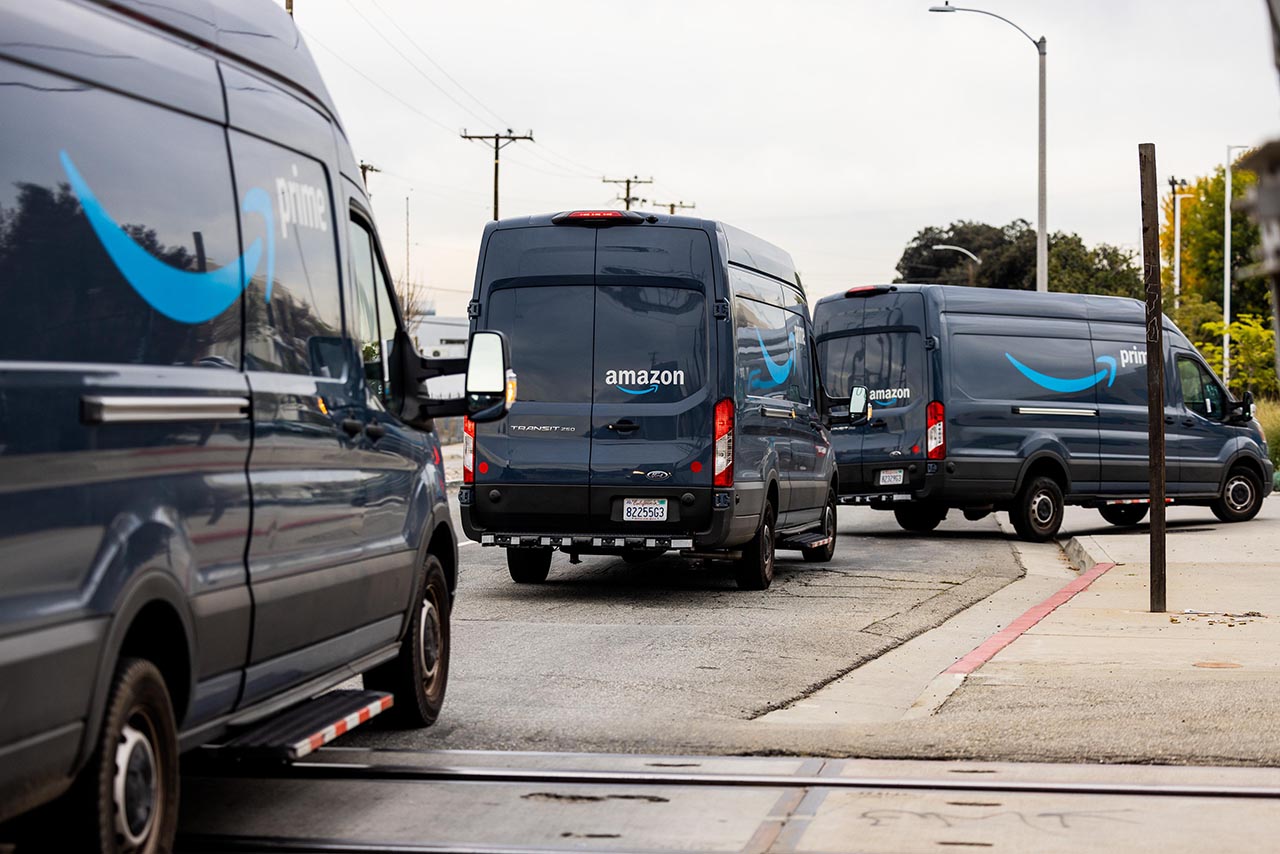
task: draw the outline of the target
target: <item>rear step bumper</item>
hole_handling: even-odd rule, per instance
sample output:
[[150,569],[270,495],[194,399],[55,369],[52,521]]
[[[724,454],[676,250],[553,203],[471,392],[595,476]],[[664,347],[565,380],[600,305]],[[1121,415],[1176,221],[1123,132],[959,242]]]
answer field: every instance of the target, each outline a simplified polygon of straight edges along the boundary
[[540,535],[514,533],[484,533],[479,536],[481,546],[495,546],[517,548],[547,547],[569,549],[580,548],[651,549],[680,549],[693,547],[693,537],[649,536],[637,536],[633,534],[553,534]]
[[391,707],[393,703],[392,695],[384,692],[361,690],[333,690],[293,708],[230,740],[209,750],[219,758],[254,760],[274,760],[293,761],[303,757]]

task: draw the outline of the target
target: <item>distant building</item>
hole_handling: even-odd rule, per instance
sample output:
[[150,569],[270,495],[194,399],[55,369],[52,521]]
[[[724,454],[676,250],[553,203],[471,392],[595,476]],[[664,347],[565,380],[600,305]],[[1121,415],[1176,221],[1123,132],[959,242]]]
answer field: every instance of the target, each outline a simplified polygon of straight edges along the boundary
[[[429,315],[421,319],[412,333],[420,355],[433,358],[466,358],[469,330],[469,319],[465,317],[448,317]],[[464,375],[442,377],[428,384],[433,396],[441,398],[460,397],[465,394]],[[442,443],[460,442],[462,438],[462,418],[436,418],[436,429]]]

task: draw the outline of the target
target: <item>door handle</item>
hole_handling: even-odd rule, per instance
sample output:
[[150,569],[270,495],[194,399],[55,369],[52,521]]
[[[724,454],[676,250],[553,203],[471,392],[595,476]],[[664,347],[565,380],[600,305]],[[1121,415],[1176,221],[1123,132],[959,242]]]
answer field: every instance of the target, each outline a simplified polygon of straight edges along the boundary
[[608,429],[620,433],[629,433],[638,429],[639,424],[625,419],[624,420],[606,425]]
[[341,429],[349,436],[355,438],[364,428],[364,424],[360,420],[352,418],[346,418],[341,421]]
[[788,408],[778,408],[761,405],[759,411],[761,416],[766,417],[789,419],[794,419],[795,415],[794,411]]
[[364,431],[372,440],[376,441],[386,435],[387,431],[386,427],[376,422],[371,422],[364,427]]
[[868,428],[871,430],[882,430],[887,429],[887,422],[883,419],[878,419],[868,423]]

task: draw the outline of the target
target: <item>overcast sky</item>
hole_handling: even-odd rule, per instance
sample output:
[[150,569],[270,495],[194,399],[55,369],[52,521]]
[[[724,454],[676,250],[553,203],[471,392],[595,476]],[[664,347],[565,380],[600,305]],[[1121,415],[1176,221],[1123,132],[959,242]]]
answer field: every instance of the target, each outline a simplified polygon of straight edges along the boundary
[[[921,228],[967,218],[1002,225],[1018,217],[1035,220],[1037,54],[1031,42],[1003,22],[973,13],[929,14],[930,0],[719,0],[418,2],[414,0],[295,0],[295,14],[341,113],[357,157],[383,169],[368,180],[392,274],[401,276],[405,262],[405,196],[411,200],[410,276],[430,285],[440,314],[462,314],[472,286],[480,232],[492,213],[492,160],[482,143],[459,140],[458,131],[532,130],[537,143],[518,142],[502,151],[501,213],[504,217],[577,208],[619,207],[620,186],[601,184],[601,177],[654,177],[636,193],[651,200],[696,202],[698,215],[730,222],[791,251],[812,299],[856,284],[889,280],[906,242]],[[1154,141],[1161,178],[1203,175],[1223,161],[1227,143],[1254,144],[1280,133],[1280,100],[1264,0],[991,0],[980,7],[1003,15],[1048,44],[1048,227],[1137,250],[1139,237],[1137,144]]]

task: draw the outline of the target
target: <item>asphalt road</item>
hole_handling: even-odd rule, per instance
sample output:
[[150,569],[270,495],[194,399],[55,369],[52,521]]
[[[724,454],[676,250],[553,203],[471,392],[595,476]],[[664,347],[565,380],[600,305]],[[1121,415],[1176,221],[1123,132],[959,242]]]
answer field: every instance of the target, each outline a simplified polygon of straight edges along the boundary
[[891,514],[860,508],[840,509],[837,555],[829,564],[805,564],[797,552],[781,552],[772,589],[761,592],[738,591],[727,569],[669,557],[635,567],[613,558],[589,557],[577,566],[558,554],[545,585],[516,585],[509,580],[503,551],[471,544],[460,549],[462,568],[453,621],[453,654],[446,706],[438,724],[426,731],[357,731],[342,743],[402,748],[633,751],[657,752],[706,747],[745,752],[771,749],[751,719],[794,701],[990,595],[1022,574],[1011,544],[992,519],[946,521],[933,536],[922,538],[899,530]]

